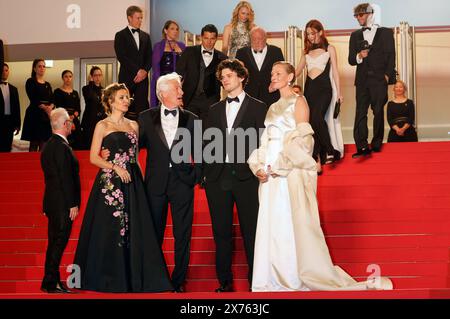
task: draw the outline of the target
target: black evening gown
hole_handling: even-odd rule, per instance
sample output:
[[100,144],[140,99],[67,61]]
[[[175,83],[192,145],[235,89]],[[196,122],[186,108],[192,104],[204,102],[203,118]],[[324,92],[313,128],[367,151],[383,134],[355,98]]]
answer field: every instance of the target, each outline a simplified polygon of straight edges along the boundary
[[[68,138],[70,146],[74,149],[81,149],[81,136],[80,113],[81,115],[80,98],[78,93],[75,89],[71,93],[66,92],[59,88],[54,90],[54,103],[56,107],[61,107],[66,109],[69,115],[73,116],[73,122],[74,128]],[[74,116],[76,112],[78,112],[78,116]]]
[[98,122],[106,117],[105,111],[101,101],[102,92],[103,88],[100,86],[96,86],[92,80],[88,85],[87,85],[82,88],[82,92],[85,102],[85,108],[82,119],[81,123],[82,131],[83,148],[89,151],[91,144],[95,127]]
[[[414,126],[415,116],[415,111],[414,104],[412,100],[408,99],[406,102],[400,103],[396,103],[393,101],[389,101],[387,108],[387,119],[389,124],[391,128],[388,137],[388,142],[417,142],[418,138],[417,133]],[[411,126],[404,132],[404,136],[399,136],[391,126],[396,125],[401,128],[407,123]]]
[[135,132],[124,132],[119,131],[108,134],[101,145],[111,151],[108,161],[127,169],[131,176],[132,182],[127,184],[121,182],[120,178],[110,169],[101,169],[98,173],[89,197],[81,229],[74,263],[80,267],[81,275],[81,289],[105,292],[159,292],[173,290],[161,248],[157,240],[141,172],[137,162],[136,154],[138,142]]

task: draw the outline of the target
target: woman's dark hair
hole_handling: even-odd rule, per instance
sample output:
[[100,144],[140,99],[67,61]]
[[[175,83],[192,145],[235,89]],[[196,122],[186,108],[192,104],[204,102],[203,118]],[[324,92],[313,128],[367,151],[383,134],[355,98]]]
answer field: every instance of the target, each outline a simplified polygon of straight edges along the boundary
[[216,74],[216,78],[220,81],[221,81],[222,70],[226,69],[230,69],[231,71],[236,72],[238,77],[245,79],[241,82],[244,88],[246,84],[248,79],[248,71],[246,67],[245,68],[244,63],[237,59],[226,59],[222,61],[221,61],[217,68]]
[[73,76],[73,72],[69,70],[64,70],[61,75],[61,78],[64,78],[64,75],[67,73],[71,73]]
[[172,20],[167,20],[164,25],[163,29],[162,30],[162,36],[164,40],[166,37],[166,35],[164,31],[168,29],[169,28],[171,24],[175,24],[178,28],[178,29],[180,28],[178,23],[176,21]]
[[111,114],[112,112],[111,104],[114,100],[117,92],[121,90],[126,90],[129,95],[129,91],[128,89],[124,83],[113,83],[109,85],[102,91],[101,103],[102,102],[106,114]]
[[45,65],[45,60],[42,58],[36,58],[38,59],[34,59],[32,65],[32,69],[31,76],[34,80],[36,78],[36,74],[35,70],[34,70],[38,63],[40,62],[44,62]]
[[215,33],[216,37],[218,36],[218,30],[216,26],[212,24],[208,24],[204,26],[201,30],[201,35],[204,36],[202,35],[206,32]]
[[92,66],[89,73],[91,77],[92,77],[94,73],[96,70],[100,70],[101,72],[101,68],[97,66]]
[[305,54],[309,54],[309,51],[313,50],[313,43],[311,43],[306,35],[306,31],[308,27],[309,28],[313,29],[318,32],[322,31],[322,35],[320,36],[320,40],[316,47],[314,48],[321,48],[327,51],[329,43],[325,35],[325,31],[323,26],[321,22],[317,20],[311,20],[306,24],[305,29],[304,45],[305,49],[304,50]]

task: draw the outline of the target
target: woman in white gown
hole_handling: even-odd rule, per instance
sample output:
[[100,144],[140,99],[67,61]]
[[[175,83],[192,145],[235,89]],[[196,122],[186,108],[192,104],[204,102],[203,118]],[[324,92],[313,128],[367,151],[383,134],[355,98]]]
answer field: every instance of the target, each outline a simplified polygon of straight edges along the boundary
[[305,99],[294,94],[290,86],[295,80],[295,68],[287,62],[276,62],[272,70],[272,87],[279,90],[281,98],[271,106],[266,116],[265,123],[266,128],[261,138],[261,146],[252,153],[248,160],[251,170],[260,179],[259,198],[260,203],[256,235],[252,291],[288,291],[392,289],[392,283],[388,278],[374,277],[373,281],[357,282],[339,267],[333,265],[320,224],[316,195],[317,181],[317,167],[312,155],[314,145],[313,131],[309,123],[309,109]]

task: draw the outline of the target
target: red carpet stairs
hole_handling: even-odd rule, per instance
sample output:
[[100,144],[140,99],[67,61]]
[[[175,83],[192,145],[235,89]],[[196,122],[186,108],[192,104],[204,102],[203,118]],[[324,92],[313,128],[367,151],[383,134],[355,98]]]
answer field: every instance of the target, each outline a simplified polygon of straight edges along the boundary
[[[359,280],[367,278],[372,273],[367,267],[373,263],[380,267],[382,275],[392,278],[395,292],[373,292],[369,297],[394,297],[407,298],[450,297],[449,253],[450,243],[450,142],[431,142],[422,143],[386,144],[381,153],[374,153],[370,158],[354,160],[350,155],[355,150],[353,145],[346,145],[346,157],[335,165],[325,166],[323,175],[319,177],[318,196],[321,221],[333,261]],[[40,294],[40,282],[42,278],[46,245],[47,221],[41,212],[44,183],[39,161],[39,154],[27,153],[1,154],[0,161],[0,295]],[[194,220],[191,259],[186,290],[190,292],[211,292],[217,287],[214,262],[214,245],[208,208],[204,191],[196,189]],[[235,242],[236,252],[233,257],[233,266],[236,290],[243,292],[248,290],[246,261],[237,219],[235,218]],[[88,152],[76,152],[80,162],[82,185],[82,214],[97,170],[89,163]],[[71,239],[62,261],[62,275],[66,277],[65,267],[72,263],[83,214],[74,223]],[[174,260],[171,223],[170,218],[163,249],[168,265],[172,269]],[[324,298],[333,297],[356,298],[364,292],[343,292],[337,293],[315,292],[311,293],[300,293],[303,297]],[[139,158],[144,163],[144,151]]]

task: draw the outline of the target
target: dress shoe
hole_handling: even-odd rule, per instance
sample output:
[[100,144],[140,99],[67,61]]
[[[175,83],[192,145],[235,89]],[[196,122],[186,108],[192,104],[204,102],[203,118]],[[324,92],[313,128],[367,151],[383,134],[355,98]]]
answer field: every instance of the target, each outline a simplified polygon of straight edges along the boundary
[[57,293],[63,293],[61,294],[67,293],[67,292],[57,287],[53,288],[51,288],[41,287],[41,291],[45,292],[46,293],[52,294]]
[[233,288],[231,284],[222,284],[224,285],[220,285],[216,290],[215,288],[215,292],[219,293],[228,292],[233,292]]
[[180,286],[175,287],[174,292],[175,293],[184,293],[185,291],[183,287],[183,286],[180,285]]
[[367,147],[368,148],[364,148],[359,150],[351,156],[353,157],[351,158],[359,158],[363,156],[369,156],[371,154],[371,150]]
[[73,291],[69,290],[67,286],[64,283],[60,282],[57,285],[57,289],[59,289],[64,293],[73,293]]
[[372,151],[375,152],[381,152],[381,146],[379,147],[372,147]]

